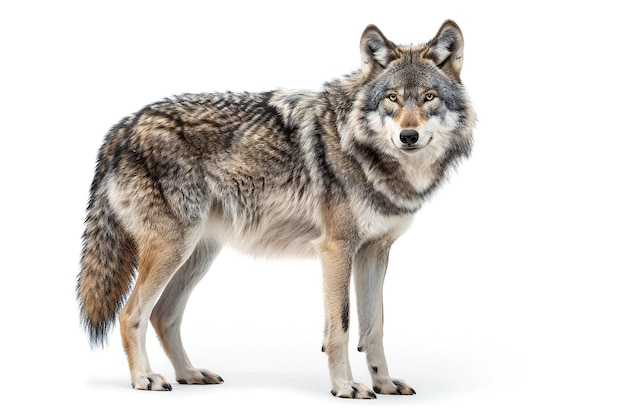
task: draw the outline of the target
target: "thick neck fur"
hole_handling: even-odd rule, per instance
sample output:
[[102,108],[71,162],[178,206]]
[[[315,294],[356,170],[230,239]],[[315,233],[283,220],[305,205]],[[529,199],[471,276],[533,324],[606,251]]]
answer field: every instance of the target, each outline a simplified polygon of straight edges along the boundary
[[467,111],[463,117],[471,119],[459,124],[459,128],[445,134],[441,139],[414,154],[407,154],[392,146],[391,138],[372,128],[367,118],[372,112],[368,109],[367,92],[372,80],[364,80],[361,70],[326,84],[320,92],[276,92],[273,102],[291,102],[298,97],[298,106],[282,106],[286,121],[299,121],[301,132],[317,130],[324,126],[334,126],[335,130],[322,132],[327,138],[327,152],[334,154],[328,159],[345,176],[341,179],[352,182],[351,186],[361,183],[362,192],[366,195],[375,209],[389,215],[415,213],[445,178],[448,170],[462,158],[469,156],[471,144],[471,128],[473,124],[473,114]]

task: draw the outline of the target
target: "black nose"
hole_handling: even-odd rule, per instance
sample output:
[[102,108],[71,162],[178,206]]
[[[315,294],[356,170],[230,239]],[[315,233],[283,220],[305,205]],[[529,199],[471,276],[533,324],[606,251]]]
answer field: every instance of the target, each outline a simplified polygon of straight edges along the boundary
[[400,140],[403,144],[410,145],[414,145],[418,142],[419,138],[419,133],[415,130],[411,129],[409,130],[402,130],[400,133]]

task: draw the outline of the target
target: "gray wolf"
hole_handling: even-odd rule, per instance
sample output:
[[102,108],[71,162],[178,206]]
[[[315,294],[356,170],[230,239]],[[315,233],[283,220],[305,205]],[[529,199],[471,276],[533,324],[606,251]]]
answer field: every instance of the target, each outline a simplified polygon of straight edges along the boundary
[[[93,346],[103,345],[118,316],[133,389],[169,391],[172,387],[163,376],[152,371],[146,352],[146,329],[151,322],[181,384],[218,384],[224,381],[215,372],[193,366],[183,347],[180,330],[183,313],[190,294],[225,244],[254,255],[292,255],[320,257],[322,265],[325,321],[322,351],[327,354],[332,395],[347,398],[375,398],[377,394],[415,394],[407,382],[390,376],[383,348],[383,284],[391,244],[407,229],[414,214],[444,181],[451,168],[470,154],[475,116],[460,79],[464,41],[458,25],[446,20],[431,41],[417,46],[401,46],[389,41],[377,27],[369,25],[360,39],[361,69],[325,84],[318,92],[277,90],[261,93],[224,93],[180,95],[159,101],[120,121],[109,132],[99,152],[88,204],[79,273],[76,287],[81,319]],[[360,332],[358,350],[365,353],[373,388],[353,380],[348,355],[350,280],[354,280]]]

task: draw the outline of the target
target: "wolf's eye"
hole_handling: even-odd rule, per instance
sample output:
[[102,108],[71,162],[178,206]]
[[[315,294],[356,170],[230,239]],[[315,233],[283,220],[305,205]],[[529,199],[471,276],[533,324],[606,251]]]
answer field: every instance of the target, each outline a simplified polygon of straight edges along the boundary
[[435,96],[434,94],[430,93],[429,93],[425,95],[425,99],[426,101],[430,101],[434,100]]
[[393,93],[390,93],[387,97],[390,101],[395,102],[397,101],[397,94]]

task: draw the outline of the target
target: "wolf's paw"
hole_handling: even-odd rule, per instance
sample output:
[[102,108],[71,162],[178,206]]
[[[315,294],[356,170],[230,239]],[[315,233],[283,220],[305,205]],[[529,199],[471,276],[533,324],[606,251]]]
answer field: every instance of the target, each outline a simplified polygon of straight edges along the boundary
[[416,394],[415,390],[404,381],[399,379],[393,379],[390,377],[386,377],[382,378],[378,378],[374,381],[373,388],[375,392],[380,394],[403,395],[414,395]]
[[133,377],[131,383],[133,388],[139,390],[164,391],[171,391],[172,387],[162,375],[150,373],[151,374],[144,374],[138,375]]
[[176,379],[178,383],[183,384],[200,384],[204,385],[209,384],[220,384],[225,381],[218,375],[208,370],[204,369],[191,368],[187,368],[181,372],[177,372]]
[[331,390],[331,394],[336,397],[344,398],[361,399],[376,399],[376,394],[369,388],[366,385],[354,382],[347,382],[345,383],[339,384]]

